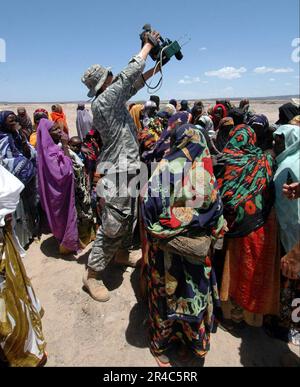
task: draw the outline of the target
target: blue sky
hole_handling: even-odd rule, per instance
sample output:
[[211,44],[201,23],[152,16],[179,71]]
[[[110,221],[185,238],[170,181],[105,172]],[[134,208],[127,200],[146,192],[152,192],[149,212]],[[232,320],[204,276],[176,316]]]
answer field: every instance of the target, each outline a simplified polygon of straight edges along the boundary
[[[212,0],[192,0],[188,1],[168,0],[153,0],[149,1],[131,0],[122,1],[118,0],[77,2],[64,0],[40,1],[20,1],[10,0],[1,3],[0,38],[6,41],[6,63],[0,63],[0,101],[47,101],[86,100],[87,90],[80,80],[83,71],[92,64],[99,63],[113,68],[114,73],[121,71],[132,55],[140,50],[139,34],[144,23],[150,23],[165,36],[175,40],[187,34],[192,40],[183,48],[184,58],[181,63],[173,59],[165,68],[163,88],[157,93],[164,99],[175,98],[250,97],[299,94],[299,63],[292,62],[292,41],[299,36],[299,0]],[[148,95],[145,89],[137,95],[136,99],[147,99]],[[154,64],[149,58],[147,68]]]

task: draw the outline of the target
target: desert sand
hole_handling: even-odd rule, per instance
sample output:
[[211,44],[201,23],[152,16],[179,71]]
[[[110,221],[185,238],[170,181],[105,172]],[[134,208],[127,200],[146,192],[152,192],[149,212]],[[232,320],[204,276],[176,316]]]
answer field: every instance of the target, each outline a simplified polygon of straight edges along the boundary
[[[36,293],[44,308],[43,328],[47,343],[48,359],[47,366],[131,366],[152,367],[156,364],[148,349],[146,320],[147,316],[147,306],[139,299],[139,270],[127,269],[127,271],[112,264],[106,272],[107,284],[112,296],[108,303],[102,304],[93,301],[82,288],[82,276],[91,245],[77,257],[62,258],[58,253],[57,243],[51,235],[44,235],[41,241],[31,244],[24,261],[28,274],[32,281]],[[300,355],[299,349],[269,338],[262,329],[247,328],[234,336],[219,329],[212,335],[211,350],[207,356],[205,366],[280,366],[283,355],[291,352]],[[272,122],[276,122],[278,115],[278,108],[284,101],[253,101],[252,105],[257,113],[265,113]],[[76,104],[68,104],[63,106],[73,135],[75,132]],[[25,105],[30,115],[37,107],[52,108],[49,104]],[[0,106],[0,110],[16,110],[16,105]],[[182,365],[196,365],[192,361]]]
[[[278,119],[278,108],[285,103],[288,102],[286,99],[278,100],[266,99],[268,100],[255,100],[251,101],[251,106],[257,114],[265,114],[269,119],[270,123],[275,123]],[[12,103],[2,104],[0,102],[0,110],[11,110],[15,112],[17,111],[17,107],[22,106],[26,107],[28,114],[32,117],[35,110],[39,108],[43,108],[50,112],[51,110],[52,103],[48,103],[18,104],[10,104]],[[68,124],[72,135],[77,135],[76,126],[76,114],[77,104],[73,103],[64,103],[62,105],[65,113],[67,117]],[[206,100],[204,104],[206,108],[210,105],[214,104],[216,102],[211,100]],[[238,106],[239,101],[233,101],[232,102]],[[85,107],[90,108],[90,104],[88,102]],[[192,101],[190,105],[192,106]]]
[[[44,333],[48,344],[47,349],[49,356],[47,366],[84,366],[155,367],[156,363],[149,351],[147,341],[147,308],[139,296],[139,270],[125,269],[111,264],[105,275],[105,281],[111,293],[111,299],[108,303],[102,304],[93,301],[82,288],[82,277],[91,245],[76,258],[64,259],[58,255],[56,242],[50,234],[43,237],[41,242],[32,244],[24,261],[28,274],[32,281],[35,291],[45,310],[43,321]],[[262,329],[254,328],[246,328],[235,336],[218,329],[216,333],[212,334],[211,349],[206,358],[205,366],[235,367],[250,366],[280,366],[284,355],[293,352],[300,357],[299,348],[288,345],[280,341],[269,338]],[[186,363],[175,362],[175,365],[197,366],[193,360]]]

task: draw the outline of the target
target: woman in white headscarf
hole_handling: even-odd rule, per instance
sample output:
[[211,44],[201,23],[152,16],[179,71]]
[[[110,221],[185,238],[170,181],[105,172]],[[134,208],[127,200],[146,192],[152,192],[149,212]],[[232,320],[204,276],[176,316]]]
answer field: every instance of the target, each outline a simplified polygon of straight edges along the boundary
[[77,115],[76,124],[78,136],[83,141],[88,133],[92,130],[93,122],[93,118],[89,110],[85,108],[85,104],[79,104],[77,110]]

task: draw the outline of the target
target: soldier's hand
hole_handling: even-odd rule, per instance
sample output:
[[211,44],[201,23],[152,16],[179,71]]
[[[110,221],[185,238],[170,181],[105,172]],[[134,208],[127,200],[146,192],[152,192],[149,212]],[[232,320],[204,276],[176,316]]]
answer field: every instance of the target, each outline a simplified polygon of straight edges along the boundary
[[145,38],[144,42],[145,44],[149,43],[150,44],[154,47],[158,45],[159,44],[160,34],[156,31],[152,31],[151,33],[149,32],[145,34]]

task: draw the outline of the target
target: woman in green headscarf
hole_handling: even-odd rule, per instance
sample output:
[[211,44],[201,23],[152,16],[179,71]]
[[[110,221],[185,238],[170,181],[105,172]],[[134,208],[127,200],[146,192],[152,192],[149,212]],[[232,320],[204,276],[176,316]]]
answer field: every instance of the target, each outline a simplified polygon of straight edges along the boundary
[[230,132],[230,139],[223,151],[222,163],[224,168],[219,171],[218,178],[219,187],[224,205],[224,216],[228,223],[229,231],[226,235],[226,242],[225,247],[226,255],[221,290],[221,297],[224,316],[228,320],[227,328],[231,326],[232,322],[239,323],[245,322],[252,326],[263,326],[263,316],[269,314],[277,314],[279,310],[280,261],[277,240],[277,222],[273,208],[274,200],[272,185],[274,161],[271,155],[265,154],[257,145],[257,138],[253,129],[246,125],[239,125]]

